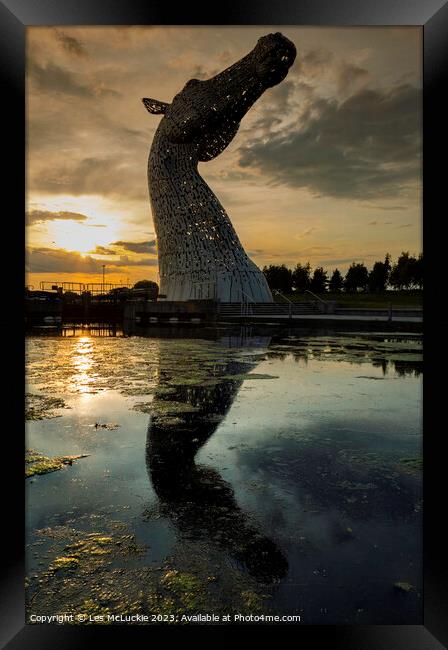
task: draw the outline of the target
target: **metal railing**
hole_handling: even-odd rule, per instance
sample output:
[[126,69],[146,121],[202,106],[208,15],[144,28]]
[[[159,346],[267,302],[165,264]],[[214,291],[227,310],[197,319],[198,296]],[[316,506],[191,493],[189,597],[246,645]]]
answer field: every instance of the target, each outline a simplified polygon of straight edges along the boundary
[[279,295],[285,299],[288,303],[292,304],[294,303],[278,290],[276,289],[274,289],[273,292],[274,293]]
[[[207,294],[205,299],[216,300],[217,292],[217,285],[216,281],[193,281],[192,284],[194,297],[191,299],[198,300],[203,300],[203,293]],[[203,287],[205,287],[205,291],[203,291]]]
[[307,290],[303,291],[309,293],[312,295],[316,298],[321,302],[324,304],[328,304],[327,301],[324,300],[314,293],[313,292],[309,290]]
[[292,310],[293,302],[278,290],[276,289],[272,291],[274,292],[274,293],[279,295],[282,297],[289,303],[288,308],[288,314],[291,319],[292,317]]
[[241,289],[240,290],[243,298],[243,294],[248,300],[244,301],[242,297],[242,299],[241,304],[241,316],[247,315],[246,316],[250,315],[249,302],[250,301],[255,304],[256,301],[250,296],[247,294]]
[[128,283],[124,284],[112,283],[86,283],[64,282],[60,282],[40,281],[40,290],[45,291],[56,291],[64,293],[69,292],[76,293],[80,295],[83,293],[88,292],[93,295],[100,294],[104,294],[120,288],[125,289],[132,289],[133,285]]

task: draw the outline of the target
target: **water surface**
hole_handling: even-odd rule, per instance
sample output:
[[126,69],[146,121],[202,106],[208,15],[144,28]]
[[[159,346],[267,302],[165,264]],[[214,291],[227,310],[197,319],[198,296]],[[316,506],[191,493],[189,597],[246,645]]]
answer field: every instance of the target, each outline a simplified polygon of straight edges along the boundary
[[[65,336],[30,336],[27,341],[27,393],[62,399],[66,407],[43,412],[46,417],[27,422],[27,447],[47,456],[89,454],[61,470],[27,479],[27,570],[29,577],[28,612],[47,613],[85,610],[104,611],[257,611],[300,615],[304,624],[421,624],[421,337],[414,334],[321,332],[314,334],[276,330],[256,336],[248,330],[187,339],[146,336],[98,336],[74,330]],[[116,550],[100,553],[97,542],[90,565],[76,551],[93,535],[107,535]],[[71,568],[55,570],[55,558],[76,557]]]

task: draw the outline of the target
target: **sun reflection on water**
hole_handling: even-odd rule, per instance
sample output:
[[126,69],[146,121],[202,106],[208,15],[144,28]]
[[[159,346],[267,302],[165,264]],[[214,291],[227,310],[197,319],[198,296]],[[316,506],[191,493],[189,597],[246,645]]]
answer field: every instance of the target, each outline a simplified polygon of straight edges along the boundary
[[94,344],[91,336],[84,336],[77,339],[71,356],[71,363],[74,368],[74,372],[72,376],[73,386],[76,391],[83,395],[88,395],[96,391],[92,391],[92,385],[95,381],[97,375],[91,371],[94,365],[93,356]]

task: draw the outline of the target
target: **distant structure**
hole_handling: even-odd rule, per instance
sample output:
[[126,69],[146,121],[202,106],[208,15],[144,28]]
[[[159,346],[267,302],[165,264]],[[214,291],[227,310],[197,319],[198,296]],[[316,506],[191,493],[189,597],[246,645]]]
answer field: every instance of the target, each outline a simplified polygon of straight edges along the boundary
[[191,79],[169,104],[148,98],[142,100],[150,114],[164,114],[155,134],[148,161],[148,184],[158,245],[160,284],[160,294],[173,301],[212,299],[224,302],[273,302],[272,296],[263,274],[246,254],[226,212],[214,194],[198,173],[198,162],[212,160],[226,148],[235,136],[242,118],[265,90],[281,82],[286,76],[296,56],[295,44],[279,33],[263,36],[251,52],[227,69],[208,80]]

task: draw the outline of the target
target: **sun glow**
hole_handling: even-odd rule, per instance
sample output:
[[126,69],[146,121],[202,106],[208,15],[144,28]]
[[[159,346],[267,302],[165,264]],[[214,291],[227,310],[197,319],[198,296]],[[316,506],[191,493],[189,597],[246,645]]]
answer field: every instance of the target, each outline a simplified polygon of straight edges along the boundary
[[59,221],[54,221],[48,224],[48,231],[51,243],[57,248],[63,248],[69,251],[75,251],[80,253],[84,256],[95,250],[96,246],[106,246],[112,241],[116,240],[118,236],[117,230],[110,223],[105,227],[98,228],[88,225],[83,222],[64,220]]
[[76,342],[71,361],[73,368],[73,375],[72,379],[77,392],[84,395],[92,393],[93,388],[97,375],[92,372],[93,360],[93,342],[89,336],[84,336],[79,338]]
[[46,246],[78,252],[84,256],[95,250],[96,246],[107,246],[112,242],[121,238],[123,227],[123,215],[105,201],[99,197],[87,196],[74,197],[64,196],[55,198],[50,196],[42,196],[38,202],[31,203],[26,207],[30,211],[35,209],[52,212],[73,212],[85,216],[86,220],[56,219],[33,224],[31,237],[34,246]]

